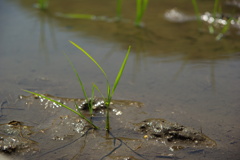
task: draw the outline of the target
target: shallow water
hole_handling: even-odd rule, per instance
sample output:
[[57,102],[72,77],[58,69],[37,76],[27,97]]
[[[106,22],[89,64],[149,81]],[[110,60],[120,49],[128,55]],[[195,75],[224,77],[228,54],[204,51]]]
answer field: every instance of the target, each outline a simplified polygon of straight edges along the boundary
[[[239,116],[240,92],[239,84],[240,80],[240,59],[239,30],[231,29],[229,34],[220,41],[215,41],[215,36],[208,33],[206,24],[199,28],[198,24],[195,20],[183,23],[173,23],[164,19],[164,12],[175,7],[189,15],[194,15],[191,3],[186,0],[162,1],[152,0],[143,19],[145,28],[138,28],[133,25],[135,10],[135,1],[128,1],[124,2],[123,16],[128,22],[112,22],[77,19],[69,19],[57,16],[56,13],[84,13],[111,17],[115,17],[115,1],[69,1],[51,0],[49,9],[46,13],[33,7],[34,2],[27,0],[21,0],[12,1],[2,0],[0,7],[0,31],[1,35],[0,42],[1,47],[0,51],[0,101],[1,105],[0,120],[1,124],[7,123],[14,120],[33,125],[35,120],[44,120],[48,117],[38,117],[40,111],[32,106],[28,107],[23,104],[16,102],[18,95],[26,94],[20,89],[26,89],[62,97],[83,98],[80,87],[70,66],[62,53],[67,53],[77,68],[89,91],[93,82],[97,83],[101,89],[105,89],[105,83],[104,78],[96,66],[67,41],[72,40],[90,53],[102,66],[106,71],[111,81],[113,81],[117,73],[129,45],[133,47],[124,73],[115,95],[114,99],[130,100],[143,102],[144,106],[140,108],[136,115],[136,110],[131,110],[124,115],[133,121],[138,122],[151,118],[161,118],[200,130],[217,143],[217,148],[191,151],[191,148],[170,153],[181,159],[239,159],[240,138]],[[96,140],[89,138],[82,158],[98,159],[108,152],[96,156],[86,152],[94,144],[102,144],[103,149],[111,150],[112,140],[107,140],[103,137]],[[61,154],[61,149],[44,155],[44,159],[56,159],[60,157],[64,159],[64,155],[78,146],[76,143],[70,144],[73,140],[79,137],[75,137],[68,142],[59,142],[59,147],[67,143],[66,152]],[[159,155],[158,145],[148,150],[140,149],[139,152],[149,159],[165,159]],[[118,136],[131,135],[131,131],[120,131],[115,128],[118,122],[113,121],[113,133]],[[50,141],[48,145],[40,144],[41,154],[46,152],[52,147],[57,149],[55,142]],[[205,0],[200,6],[202,13],[212,10],[213,4]],[[239,13],[240,9],[224,5],[223,11],[227,13]],[[77,149],[69,156],[77,159],[81,158]],[[136,142],[135,146],[130,142],[132,148],[138,148],[141,142]],[[128,155],[141,159],[142,158],[132,153]],[[70,113],[64,110],[59,113],[64,114]],[[168,154],[168,147],[163,152]],[[125,145],[121,150],[127,150]],[[92,132],[90,137],[96,136]],[[68,155],[65,159],[69,159]]]

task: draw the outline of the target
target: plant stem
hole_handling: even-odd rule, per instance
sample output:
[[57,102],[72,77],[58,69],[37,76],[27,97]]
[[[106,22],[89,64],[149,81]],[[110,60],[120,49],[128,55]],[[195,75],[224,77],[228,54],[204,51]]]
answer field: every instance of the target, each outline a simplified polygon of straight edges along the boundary
[[196,0],[192,0],[192,2],[194,9],[197,19],[197,20],[199,24],[200,27],[201,21],[201,15],[199,11],[198,4],[197,6],[197,1]]
[[117,0],[117,8],[116,12],[117,10],[117,15],[118,19],[121,19],[122,17],[122,0]]
[[136,0],[136,15],[135,24],[136,26],[140,26],[143,15],[147,7],[148,1],[149,0]]

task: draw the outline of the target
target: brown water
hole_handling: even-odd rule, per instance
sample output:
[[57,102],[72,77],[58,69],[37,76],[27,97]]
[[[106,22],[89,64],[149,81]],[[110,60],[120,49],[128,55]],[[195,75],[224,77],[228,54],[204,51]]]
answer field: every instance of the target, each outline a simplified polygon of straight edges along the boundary
[[[137,159],[164,159],[160,153],[173,154],[180,159],[239,159],[240,137],[239,115],[240,111],[240,71],[240,41],[239,30],[231,29],[227,36],[219,41],[215,41],[215,36],[208,33],[206,23],[199,29],[197,21],[191,21],[184,23],[172,23],[164,19],[164,12],[175,7],[187,14],[193,15],[194,11],[190,2],[186,0],[159,1],[151,0],[143,19],[145,28],[136,28],[132,22],[112,22],[77,19],[69,19],[56,16],[55,13],[84,13],[111,17],[115,17],[115,1],[100,1],[96,0],[86,1],[68,0],[70,1],[51,0],[49,9],[44,12],[33,7],[34,2],[30,0],[17,0],[13,1],[4,0],[0,1],[0,48],[0,99],[1,105],[0,124],[15,120],[34,125],[33,119],[44,120],[44,113],[38,114],[40,111],[32,106],[27,108],[23,103],[15,103],[18,95],[25,94],[21,88],[62,97],[84,98],[75,76],[70,66],[62,53],[67,53],[74,63],[90,92],[92,82],[97,83],[101,89],[105,89],[105,80],[101,73],[96,66],[67,41],[72,40],[90,53],[102,66],[106,71],[112,83],[116,75],[129,45],[133,47],[124,73],[115,95],[114,99],[141,101],[145,105],[139,109],[126,112],[125,118],[129,117],[132,121],[139,122],[149,118],[161,118],[200,130],[217,143],[217,147],[213,149],[206,149],[193,151],[189,148],[184,150],[172,152],[157,146],[138,150],[139,154],[144,154],[143,158],[129,151],[118,151],[127,155],[133,156]],[[42,159],[99,159],[108,153],[112,142],[103,138],[96,139],[90,138],[81,157],[79,154],[78,143],[82,144],[83,140],[72,144],[73,140],[56,143],[51,141],[39,145],[41,152],[33,155],[36,159],[40,154]],[[124,1],[123,17],[133,21],[135,13],[135,1]],[[211,1],[204,1],[200,4],[201,12],[212,11],[213,5]],[[113,134],[120,136],[131,134],[124,130],[116,130],[118,123],[113,121]],[[227,13],[239,13],[239,9],[223,5],[223,11]],[[137,143],[131,147],[136,148],[141,144]],[[64,110],[59,113],[64,114],[70,113]],[[96,149],[96,145],[100,145],[103,149]],[[68,145],[64,149],[58,147]],[[95,137],[95,133],[89,136]]]

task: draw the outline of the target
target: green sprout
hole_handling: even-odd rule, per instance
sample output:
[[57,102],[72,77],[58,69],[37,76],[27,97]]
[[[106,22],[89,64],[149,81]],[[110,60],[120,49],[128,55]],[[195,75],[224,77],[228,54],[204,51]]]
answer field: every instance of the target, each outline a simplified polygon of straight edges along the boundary
[[197,20],[200,25],[201,23],[201,15],[199,10],[198,5],[196,0],[192,0],[192,2],[196,16],[197,16]]
[[48,7],[48,0],[38,0],[38,5],[37,3],[38,7],[39,8],[43,10],[46,10]]
[[[107,94],[105,98],[105,103],[107,112],[106,113],[106,130],[109,131],[110,129],[110,120],[109,109],[111,101],[117,87],[120,80],[125,67],[126,63],[127,62],[131,47],[129,46],[127,53],[125,57],[119,70],[118,74],[112,87],[110,85],[107,74],[106,73],[96,60],[88,53],[78,45],[75,43],[71,41],[68,41],[72,44],[86,55],[100,70],[103,74],[106,80],[107,92]],[[97,86],[95,85],[94,85],[97,90],[101,93]]]
[[141,26],[141,23],[144,13],[146,10],[148,4],[148,0],[136,0],[136,14],[135,25],[137,26]]
[[117,0],[117,9],[116,10],[117,14],[117,18],[120,19],[122,18],[122,0]]

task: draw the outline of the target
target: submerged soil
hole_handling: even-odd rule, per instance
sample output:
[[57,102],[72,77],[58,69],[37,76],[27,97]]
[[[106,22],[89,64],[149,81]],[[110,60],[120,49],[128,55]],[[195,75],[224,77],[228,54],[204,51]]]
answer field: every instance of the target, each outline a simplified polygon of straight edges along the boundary
[[[209,34],[209,23],[204,21],[201,25],[195,20],[192,4],[187,0],[179,0],[166,1],[151,0],[143,18],[143,27],[134,27],[135,9],[135,1],[123,1],[122,21],[113,21],[116,15],[115,6],[115,1],[100,1],[50,0],[48,9],[44,11],[37,9],[32,0],[17,0],[13,1],[3,0],[0,6],[0,46],[0,154],[0,158],[9,159],[202,159],[217,159],[221,160],[230,159],[238,159],[240,144],[239,112],[240,96],[240,63],[239,28],[232,26],[222,39],[217,41],[216,37],[222,29],[221,25],[216,25],[215,34]],[[115,94],[110,114],[111,126],[111,132],[106,135],[105,126],[105,107],[97,109],[92,120],[101,130],[95,130],[82,119],[67,110],[45,100],[37,99],[21,90],[25,89],[44,94],[49,94],[54,98],[64,101],[74,108],[72,99],[82,104],[84,95],[70,66],[62,53],[67,53],[78,71],[90,95],[92,83],[96,83],[101,90],[105,91],[105,80],[101,73],[90,60],[70,44],[67,40],[72,40],[90,53],[101,65],[106,70],[110,82],[113,82],[129,45],[133,46],[127,65]],[[222,9],[223,15],[239,16],[239,1],[222,1]],[[96,20],[69,18],[60,15],[65,14],[91,14],[97,16]],[[202,15],[213,10],[213,3],[209,1],[199,2],[199,8]],[[164,16],[171,11],[179,11],[184,21],[170,21]],[[18,95],[24,95],[20,100]],[[82,111],[88,116],[88,111]]]

